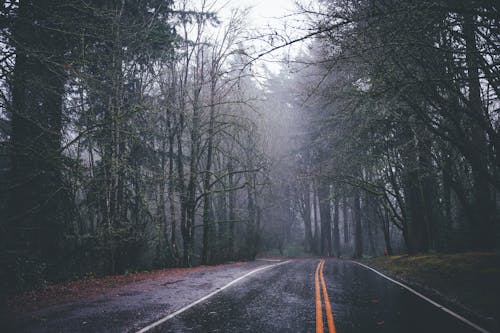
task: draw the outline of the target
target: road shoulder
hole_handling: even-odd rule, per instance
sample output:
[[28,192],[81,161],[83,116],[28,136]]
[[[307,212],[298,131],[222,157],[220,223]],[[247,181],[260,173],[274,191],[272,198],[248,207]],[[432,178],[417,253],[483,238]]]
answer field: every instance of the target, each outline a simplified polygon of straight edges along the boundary
[[422,294],[491,331],[499,331],[500,301],[498,297],[500,290],[498,283],[500,279],[500,255],[489,253],[464,253],[460,254],[430,254],[414,256],[389,256],[362,260],[361,262],[396,280],[405,284]]

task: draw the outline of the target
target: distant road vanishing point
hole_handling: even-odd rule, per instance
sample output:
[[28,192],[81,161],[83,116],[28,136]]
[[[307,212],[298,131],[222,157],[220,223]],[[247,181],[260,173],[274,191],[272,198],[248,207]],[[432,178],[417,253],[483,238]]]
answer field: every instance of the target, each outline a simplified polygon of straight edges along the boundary
[[38,310],[16,323],[12,331],[19,332],[128,332],[135,333],[158,332],[255,332],[259,333],[294,332],[329,333],[379,332],[392,333],[452,332],[456,333],[477,332],[488,333],[488,331],[408,287],[362,264],[352,261],[328,258],[323,259],[263,260],[189,269],[182,275],[158,275],[151,278],[120,286],[102,294]]

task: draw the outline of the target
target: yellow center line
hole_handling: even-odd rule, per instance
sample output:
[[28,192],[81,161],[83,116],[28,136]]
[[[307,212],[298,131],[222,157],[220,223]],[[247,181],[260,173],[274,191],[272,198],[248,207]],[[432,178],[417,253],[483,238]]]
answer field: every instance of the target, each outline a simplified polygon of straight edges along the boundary
[[325,261],[324,259],[321,263],[320,273],[320,277],[324,300],[328,326],[329,333],[336,333],[332,311],[326,286],[324,278],[323,271]]
[[319,284],[319,271],[321,264],[323,261],[322,259],[318,264],[315,271],[315,291],[316,319],[316,333],[323,333],[323,320],[322,313],[321,294]]

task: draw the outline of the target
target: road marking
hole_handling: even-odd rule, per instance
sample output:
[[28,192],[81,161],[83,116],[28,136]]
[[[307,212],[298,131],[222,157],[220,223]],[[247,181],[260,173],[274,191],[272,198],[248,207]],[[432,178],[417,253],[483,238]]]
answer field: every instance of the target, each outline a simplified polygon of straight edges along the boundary
[[478,331],[484,333],[491,333],[491,332],[481,327],[465,318],[446,307],[438,303],[418,292],[412,288],[403,284],[366,265],[355,261],[351,261],[367,269],[372,271],[381,276],[407,290],[421,298],[425,300],[433,305],[463,322],[472,327]]
[[319,286],[319,270],[323,260],[320,260],[320,261],[317,266],[315,272],[315,294],[316,316],[316,333],[323,333],[323,324],[322,311],[321,294]]
[[326,288],[326,284],[324,278],[323,270],[325,262],[325,260],[323,260],[321,265],[320,272],[320,278],[322,287],[324,303],[325,303],[325,309],[326,313],[329,332],[330,333],[336,333],[336,331],[334,323],[333,315],[329,299],[328,293]]
[[182,313],[196,305],[206,300],[228,288],[234,284],[244,279],[249,276],[266,269],[268,269],[282,265],[291,261],[290,260],[258,268],[247,273],[239,277],[213,292],[212,292],[205,296],[174,312],[151,324],[143,328],[135,333],[144,333],[162,324],[172,318]]

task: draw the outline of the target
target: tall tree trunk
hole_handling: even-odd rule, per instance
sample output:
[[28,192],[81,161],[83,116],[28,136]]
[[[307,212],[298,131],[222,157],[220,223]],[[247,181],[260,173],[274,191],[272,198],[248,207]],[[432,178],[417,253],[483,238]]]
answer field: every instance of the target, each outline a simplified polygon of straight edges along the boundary
[[210,96],[210,110],[208,134],[206,165],[203,182],[204,194],[203,223],[203,238],[202,261],[203,264],[209,264],[210,248],[209,249],[210,242],[211,227],[210,214],[211,203],[210,184],[212,164],[213,143],[215,120],[215,100],[216,78],[212,74]]
[[420,175],[419,179],[420,199],[423,210],[422,216],[423,218],[423,224],[422,228],[425,228],[424,237],[426,237],[425,244],[427,244],[427,249],[436,249],[436,233],[437,223],[439,222],[438,215],[437,200],[438,202],[438,193],[436,185],[438,182],[433,165],[432,146],[432,141],[430,138],[430,134],[421,125],[417,129],[418,166],[419,164]]
[[362,258],[363,254],[363,247],[362,228],[362,224],[361,207],[359,189],[354,187],[353,205],[354,221],[355,222],[354,243],[355,248],[354,251],[354,258]]
[[247,258],[250,260],[254,260],[256,255],[256,236],[257,232],[256,225],[256,214],[254,196],[254,191],[253,187],[254,185],[254,181],[250,179],[247,186],[247,203],[248,217],[246,234],[246,238]]
[[41,274],[40,279],[57,277],[65,274],[65,270],[59,270],[63,253],[60,249],[65,223],[71,220],[71,201],[65,193],[62,175],[62,165],[63,157],[61,153],[62,117],[64,86],[65,81],[64,64],[65,40],[58,29],[62,14],[57,13],[58,0],[20,1],[13,34],[16,50],[16,59],[12,81],[12,125],[11,143],[13,148],[7,218],[6,225],[6,236],[7,248],[14,253],[12,259],[18,257],[21,262],[35,261],[33,265],[46,266],[46,271]]
[[319,204],[320,209],[321,231],[321,245],[320,249],[322,255],[331,256],[332,254],[331,222],[330,196],[330,186],[327,184],[320,183],[318,190]]
[[236,194],[234,190],[235,184],[234,178],[232,161],[230,159],[227,164],[229,189],[231,189],[228,194],[228,198],[229,224],[229,232],[227,249],[228,253],[227,253],[229,258],[234,258],[234,246],[235,232],[236,212],[235,214],[236,208]]
[[[219,184],[217,188],[219,191],[216,210],[219,214],[216,214],[218,221],[217,237],[219,246],[218,252],[216,256],[216,263],[224,262],[228,260],[229,228],[230,219],[228,209],[227,194],[224,190],[224,184]],[[222,156],[220,156],[219,168],[220,169],[224,162]]]
[[339,206],[339,198],[336,196],[334,200],[334,208],[333,229],[333,254],[338,257],[340,257],[341,253],[340,248],[340,240],[339,219],[339,215],[340,211]]
[[[413,245],[413,241],[410,236],[408,218],[410,214],[407,208],[407,204],[404,199],[405,193],[404,189],[402,191],[399,182],[393,169],[393,166],[388,159],[388,178],[391,185],[394,189],[395,199],[399,207],[401,212],[400,216],[401,228],[402,233],[404,242],[407,248],[407,252],[411,255],[416,253]],[[391,204],[391,200],[386,196],[385,200],[391,209],[393,214],[393,218],[396,219],[398,214],[395,207]]]
[[168,141],[168,151],[169,156],[168,160],[169,164],[168,169],[168,189],[169,211],[170,221],[171,225],[170,242],[171,250],[174,261],[178,261],[178,253],[176,237],[177,228],[175,208],[175,204],[174,195],[175,191],[174,168],[174,155],[175,133],[175,129],[172,123],[174,119],[173,111],[169,107],[167,114]]
[[344,196],[342,205],[343,213],[342,215],[343,219],[343,238],[345,250],[349,244],[349,211],[348,200],[346,196],[345,198]]
[[176,131],[177,140],[177,156],[176,160],[178,179],[177,183],[180,196],[180,225],[183,248],[183,252],[182,261],[183,265],[188,266],[187,250],[190,246],[189,230],[187,220],[188,210],[188,206],[187,202],[188,200],[185,182],[184,163],[184,157],[182,139],[184,129],[185,117],[183,113],[185,108],[184,102],[181,102],[180,114],[179,115],[179,120]]
[[414,129],[405,124],[402,128],[401,137],[405,145],[402,153],[402,157],[404,162],[403,179],[403,189],[405,200],[405,206],[407,211],[408,229],[409,242],[411,243],[410,248],[417,253],[424,253],[428,251],[429,245],[428,224],[424,204],[421,184],[423,177],[422,169],[419,158],[418,142],[419,138],[415,137],[414,131],[418,132],[419,129]]
[[365,234],[368,241],[368,252],[371,256],[376,255],[375,244],[375,240],[374,240],[376,228],[375,230],[374,225],[376,223],[377,219],[374,208],[373,202],[371,197],[369,193],[365,191],[364,209],[365,213],[365,222],[366,220],[365,226],[366,232]]
[[204,81],[204,65],[203,46],[197,50],[196,63],[196,71],[193,79],[195,83],[193,91],[192,108],[192,119],[190,141],[190,159],[189,178],[187,187],[186,206],[186,222],[183,237],[184,242],[183,255],[183,261],[185,266],[191,266],[194,253],[196,209],[196,188],[198,184],[198,176],[200,144],[200,134],[202,103],[201,98],[201,92]]
[[[183,254],[183,259],[184,265],[188,267],[192,265],[192,257],[194,253],[194,232],[196,208],[196,190],[198,175],[198,152],[199,146],[198,142],[199,136],[198,129],[199,131],[199,115],[196,114],[193,120],[193,125],[191,139],[191,148],[190,171],[187,189],[186,208],[186,223],[183,236],[184,243]],[[196,113],[199,111],[193,111]]]
[[417,253],[425,253],[428,249],[428,242],[427,229],[425,224],[424,209],[421,198],[419,174],[417,170],[411,170],[406,172],[404,188],[406,206],[408,210],[409,228],[409,242],[412,244],[411,248]]
[[319,254],[321,254],[320,247],[319,247],[321,231],[320,230],[318,214],[318,201],[317,186],[315,182],[313,184],[313,206],[314,228],[314,242],[315,246],[314,249],[314,253]]
[[158,186],[157,190],[159,193],[159,197],[157,205],[157,217],[159,234],[158,237],[158,241],[157,258],[161,266],[165,264],[166,253],[164,251],[166,250],[166,246],[165,246],[168,241],[167,218],[167,203],[165,198],[167,181],[166,176],[166,145],[165,140],[163,137],[162,150],[160,164],[160,168],[158,178],[160,180]]
[[390,234],[390,222],[389,211],[385,209],[382,210],[380,206],[378,206],[377,209],[381,223],[384,238],[385,250],[387,251],[387,255],[392,255],[393,253]]
[[306,252],[314,252],[314,241],[312,233],[311,209],[311,203],[310,196],[311,196],[309,183],[303,186],[303,193],[300,194],[303,196],[303,203],[302,201],[303,210],[302,208],[303,214],[304,223],[305,231],[305,241],[304,243]]
[[[473,181],[473,192],[475,211],[475,220],[471,221],[472,243],[474,249],[481,250],[492,250],[495,245],[495,207],[492,197],[490,185],[486,175],[488,172],[488,149],[485,131],[481,127],[477,121],[471,123],[471,141],[472,145],[470,149],[473,155],[471,162]],[[463,32],[466,45],[466,60],[468,77],[469,99],[469,104],[468,106],[475,115],[477,119],[484,120],[484,112],[481,99],[481,91],[479,77],[479,56],[476,43],[474,18],[472,14],[466,14],[464,18]]]
[[450,250],[450,241],[452,230],[453,221],[452,210],[452,202],[451,197],[452,181],[453,177],[452,172],[452,162],[451,157],[447,155],[448,156],[444,156],[442,175],[442,181],[443,215],[443,221],[441,224],[440,233],[440,237],[441,249],[445,251]]

